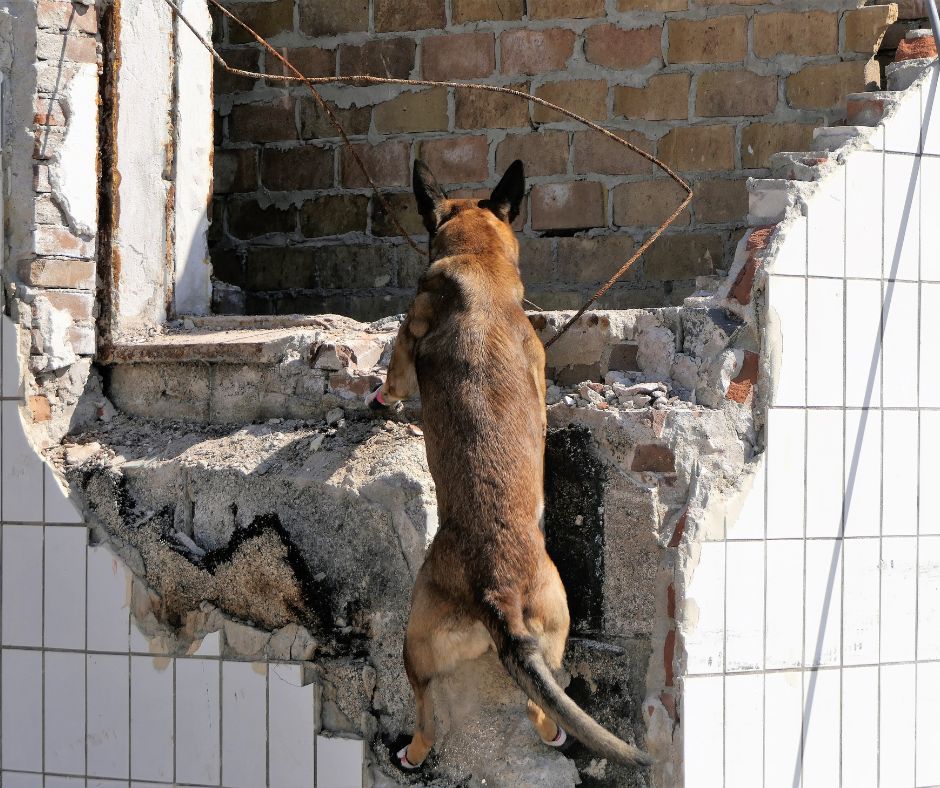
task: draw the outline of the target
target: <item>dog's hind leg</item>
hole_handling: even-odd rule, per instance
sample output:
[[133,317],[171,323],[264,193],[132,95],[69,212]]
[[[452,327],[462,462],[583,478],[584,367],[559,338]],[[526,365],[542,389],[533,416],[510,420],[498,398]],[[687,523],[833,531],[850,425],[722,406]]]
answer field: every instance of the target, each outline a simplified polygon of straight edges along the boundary
[[406,673],[414,693],[416,706],[416,723],[411,742],[396,754],[402,767],[408,769],[416,768],[421,765],[428,755],[434,744],[436,736],[434,712],[430,691],[430,682],[436,673],[431,644],[427,638],[413,637],[410,633],[405,637],[404,658]]

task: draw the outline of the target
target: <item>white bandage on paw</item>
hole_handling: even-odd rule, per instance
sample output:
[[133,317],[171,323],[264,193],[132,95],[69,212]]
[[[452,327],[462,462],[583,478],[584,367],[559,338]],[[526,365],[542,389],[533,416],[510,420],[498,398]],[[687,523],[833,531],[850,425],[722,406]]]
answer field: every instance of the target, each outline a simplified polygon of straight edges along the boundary
[[413,764],[408,760],[407,753],[407,746],[400,750],[397,754],[401,767],[408,770],[414,770],[419,768],[420,764]]
[[558,732],[556,736],[553,740],[549,741],[542,739],[543,743],[549,746],[557,748],[561,747],[567,742],[567,735],[564,729],[558,726]]

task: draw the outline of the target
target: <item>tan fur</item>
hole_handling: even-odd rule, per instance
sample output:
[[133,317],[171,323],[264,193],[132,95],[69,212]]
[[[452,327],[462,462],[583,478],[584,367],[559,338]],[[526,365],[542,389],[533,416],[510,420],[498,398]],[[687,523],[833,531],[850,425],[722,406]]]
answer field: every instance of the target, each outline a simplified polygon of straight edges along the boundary
[[[440,192],[432,207],[426,203],[425,220],[433,234],[430,265],[398,335],[382,396],[387,403],[406,398],[420,390],[427,459],[436,486],[440,527],[416,579],[404,651],[405,668],[416,697],[417,721],[406,756],[413,765],[423,762],[435,741],[434,718],[428,687],[433,677],[450,672],[460,661],[476,658],[495,645],[505,665],[530,697],[554,698],[551,709],[529,700],[528,714],[543,740],[555,739],[559,723],[573,725],[569,703],[550,673],[559,670],[570,625],[565,590],[546,549],[540,521],[543,509],[543,467],[546,424],[544,350],[521,306],[523,288],[518,269],[518,243],[509,224],[512,214],[489,201],[447,199]],[[631,748],[617,760],[642,760],[643,753]]]

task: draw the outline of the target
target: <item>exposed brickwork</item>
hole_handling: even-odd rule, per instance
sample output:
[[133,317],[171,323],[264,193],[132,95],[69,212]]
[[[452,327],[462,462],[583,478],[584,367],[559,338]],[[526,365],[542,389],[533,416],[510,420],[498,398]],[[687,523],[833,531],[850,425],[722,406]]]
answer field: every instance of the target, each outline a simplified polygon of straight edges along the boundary
[[[694,289],[694,277],[727,270],[747,213],[746,176],[765,177],[772,153],[809,148],[814,126],[844,121],[846,93],[863,89],[878,69],[865,68],[895,13],[887,6],[856,7],[852,0],[809,0],[805,7],[784,9],[751,0],[724,3],[710,0],[455,0],[354,0],[338,4],[321,0],[233,1],[233,9],[252,18],[305,73],[479,81],[528,91],[594,119],[677,169],[696,189],[696,200],[605,301],[610,307],[676,303]],[[532,182],[517,225],[523,244],[522,271],[534,300],[547,307],[577,307],[677,205],[683,194],[649,162],[548,109],[498,93],[389,87],[346,94],[335,110],[377,184],[401,211],[400,221],[423,242],[424,230],[410,195],[410,168],[415,157],[425,158],[452,192],[474,197],[487,194],[511,161],[522,158]],[[360,317],[373,317],[403,306],[425,263],[398,235],[321,108],[302,89],[227,75],[216,70],[217,136],[213,238],[215,276],[247,289],[248,308],[266,312],[337,308]],[[277,74],[281,66],[225,26],[217,44],[232,64]],[[64,119],[60,105],[35,107],[52,135]],[[62,24],[63,12],[43,4],[40,15],[49,27]],[[55,205],[41,204],[43,221],[55,221]],[[36,172],[36,188],[49,189],[43,165]],[[365,276],[346,276],[343,264],[362,266]],[[354,246],[355,255],[322,251]]]

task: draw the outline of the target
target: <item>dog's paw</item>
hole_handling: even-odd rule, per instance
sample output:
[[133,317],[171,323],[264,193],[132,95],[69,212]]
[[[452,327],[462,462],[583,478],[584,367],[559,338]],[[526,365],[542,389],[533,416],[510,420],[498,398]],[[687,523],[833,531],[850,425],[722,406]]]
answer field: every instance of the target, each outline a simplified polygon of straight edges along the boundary
[[385,741],[388,748],[390,760],[393,766],[399,771],[409,775],[415,775],[422,772],[428,761],[428,759],[416,765],[409,762],[407,756],[407,749],[412,738],[406,735],[402,735],[392,741]]

